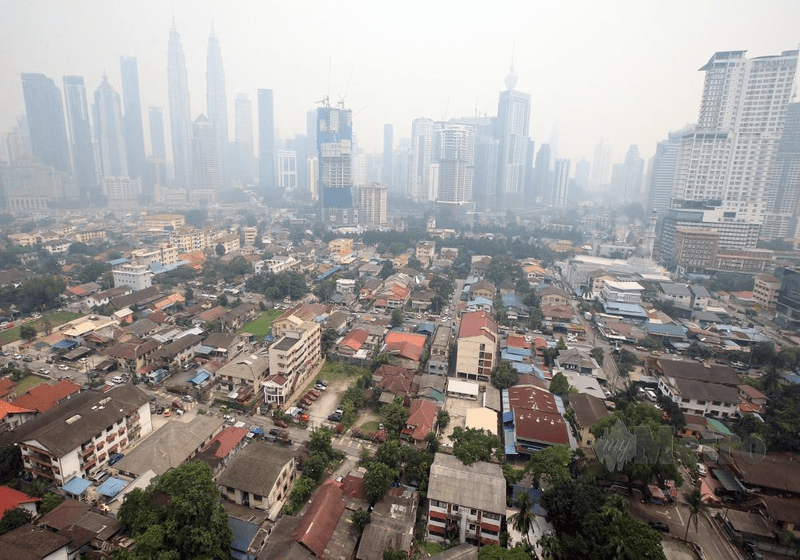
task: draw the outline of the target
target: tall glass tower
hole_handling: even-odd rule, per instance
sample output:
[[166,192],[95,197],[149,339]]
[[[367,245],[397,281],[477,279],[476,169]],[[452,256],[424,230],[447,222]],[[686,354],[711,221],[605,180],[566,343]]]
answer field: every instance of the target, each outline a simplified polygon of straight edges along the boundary
[[94,95],[94,115],[95,137],[97,141],[98,148],[100,175],[104,177],[128,177],[127,161],[123,137],[121,108],[119,95],[108,82],[104,75],[103,80]]
[[505,81],[507,90],[500,93],[498,108],[497,128],[499,143],[499,160],[496,204],[498,208],[516,206],[520,206],[524,192],[531,105],[531,95],[514,90],[518,81],[513,66]]
[[122,85],[123,107],[123,124],[125,144],[129,176],[135,178],[145,177],[146,161],[144,145],[144,137],[137,61],[135,57],[122,56],[120,62]]
[[226,184],[225,157],[227,152],[228,134],[227,101],[222,55],[219,42],[212,25],[211,33],[208,40],[206,77],[207,93],[207,104],[208,118],[214,127],[214,134],[216,139],[220,178],[221,184]]
[[70,133],[74,174],[79,186],[81,200],[89,200],[97,185],[94,154],[84,78],[80,76],[64,76],[63,81],[69,127]]
[[173,21],[170,33],[168,51],[168,90],[173,159],[175,174],[175,184],[179,187],[187,188],[190,184],[191,172],[191,150],[192,124],[187,71],[180,36]]
[[51,78],[39,73],[23,73],[21,76],[32,151],[44,164],[66,173],[71,173],[71,169],[68,143],[60,90]]

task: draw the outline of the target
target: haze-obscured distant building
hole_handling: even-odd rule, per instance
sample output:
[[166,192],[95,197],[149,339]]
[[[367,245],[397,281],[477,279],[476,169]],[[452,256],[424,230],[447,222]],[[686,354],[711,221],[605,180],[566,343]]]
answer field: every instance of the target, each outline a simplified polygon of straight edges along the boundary
[[188,84],[188,76],[180,36],[173,21],[170,32],[168,52],[168,90],[172,145],[172,155],[174,167],[174,176],[175,184],[180,188],[186,188],[190,186],[192,166],[191,161],[192,120]]
[[71,173],[69,150],[60,90],[51,78],[39,73],[22,73],[21,78],[32,151],[42,163],[67,174]]

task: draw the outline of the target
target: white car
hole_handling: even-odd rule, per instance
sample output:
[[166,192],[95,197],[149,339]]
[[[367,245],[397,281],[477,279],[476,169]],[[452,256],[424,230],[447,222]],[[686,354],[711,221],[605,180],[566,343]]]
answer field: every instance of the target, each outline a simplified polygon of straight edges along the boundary
[[59,370],[64,371],[68,371],[69,369],[69,367],[64,364],[59,364],[58,367]]
[[116,384],[122,384],[124,381],[122,377],[120,376],[115,376],[112,378],[112,382]]

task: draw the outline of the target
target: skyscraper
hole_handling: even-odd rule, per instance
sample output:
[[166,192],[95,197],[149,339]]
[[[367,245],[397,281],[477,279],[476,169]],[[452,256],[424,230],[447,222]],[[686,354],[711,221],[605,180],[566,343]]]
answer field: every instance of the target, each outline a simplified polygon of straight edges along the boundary
[[185,188],[190,185],[191,169],[191,152],[192,124],[187,71],[181,41],[173,20],[170,32],[168,52],[168,90],[172,145],[175,185]]
[[504,79],[507,90],[500,93],[498,108],[497,127],[499,143],[499,156],[496,207],[500,208],[514,206],[519,206],[524,191],[526,167],[526,155],[530,117],[531,98],[529,94],[516,91],[517,77],[512,65],[509,75]]
[[411,160],[408,178],[407,196],[415,202],[423,202],[429,200],[429,192],[431,188],[431,161],[433,133],[433,120],[426,118],[418,118],[412,122],[412,147]]
[[537,203],[548,203],[552,190],[553,177],[550,167],[551,153],[549,144],[542,144],[537,153],[535,162],[533,187],[534,199]]
[[798,50],[790,50],[777,55],[746,59],[746,51],[716,52],[700,70],[706,73],[697,127],[694,134],[684,135],[681,139],[673,187],[673,199],[683,201],[720,201],[728,219],[762,224],[770,209],[768,195],[771,173],[775,165],[797,68]]
[[692,132],[693,128],[688,126],[681,130],[669,133],[667,139],[657,143],[656,150],[651,169],[649,185],[647,187],[647,201],[646,208],[648,215],[655,211],[660,219],[665,216],[671,204],[672,190],[681,136]]
[[297,152],[292,150],[277,150],[277,188],[281,189],[284,193],[290,193],[297,189],[298,177]]
[[52,79],[38,73],[23,73],[21,76],[32,151],[44,164],[66,173],[71,173],[71,167],[69,159],[69,150],[60,91]]
[[639,155],[638,145],[631,145],[626,153],[624,184],[622,194],[623,201],[628,204],[641,202],[641,191],[644,168],[644,161]]
[[441,203],[457,205],[473,202],[474,152],[475,133],[472,125],[447,122],[437,122],[434,126],[434,153],[431,166],[438,171],[438,175],[434,180],[434,198],[437,203]]
[[63,76],[64,91],[71,141],[74,175],[78,183],[80,191],[80,198],[87,202],[97,187],[94,153],[84,79],[79,76]]
[[359,196],[361,219],[361,223],[366,226],[383,226],[387,225],[387,188],[377,183],[373,183],[359,189]]
[[243,182],[249,182],[255,177],[252,103],[246,94],[240,93],[236,95],[235,104],[235,133],[237,169],[236,170],[237,177]]
[[105,75],[102,82],[95,92],[93,108],[95,135],[99,160],[99,168],[101,177],[124,177],[128,176],[127,160],[122,129],[122,115],[119,95],[108,82]]
[[596,191],[609,183],[611,177],[612,167],[612,151],[611,146],[606,139],[602,139],[598,144],[595,150],[592,165],[592,169],[589,181],[589,190]]
[[258,117],[259,139],[259,183],[262,194],[275,187],[276,182],[275,165],[275,142],[273,89],[258,89]]
[[384,124],[383,155],[381,167],[381,182],[385,187],[390,188],[392,185],[393,169],[393,124]]
[[192,153],[192,189],[207,189],[218,191],[221,187],[218,146],[214,125],[201,113],[193,124]]
[[798,232],[800,205],[800,102],[793,102],[788,104],[785,122],[777,153],[777,160],[773,166],[771,175],[768,182],[767,201],[767,215],[761,230],[761,238],[768,240],[787,237],[797,237]]
[[317,109],[318,121],[317,134],[319,176],[319,195],[322,218],[325,223],[334,226],[358,224],[358,212],[353,200],[352,189],[353,184],[352,173],[352,111],[338,107],[323,106]]
[[590,173],[591,173],[591,165],[589,161],[583,158],[576,164],[575,171],[575,179],[576,187],[583,190],[588,189]]
[[212,25],[211,33],[208,40],[206,77],[207,87],[207,104],[208,118],[213,125],[217,144],[217,152],[219,157],[220,179],[223,185],[227,184],[226,175],[225,156],[227,152],[228,136],[227,102],[223,62],[219,42]]
[[570,159],[556,159],[554,164],[553,179],[553,188],[551,200],[553,205],[558,207],[562,207],[566,206],[569,194],[569,187]]
[[149,115],[150,136],[152,153],[153,156],[164,161],[166,157],[165,139],[163,118],[163,114],[160,107],[149,107],[148,111]]
[[120,60],[122,83],[123,107],[123,125],[128,171],[130,177],[143,177],[145,173],[146,162],[144,144],[144,137],[137,62],[136,58],[122,56]]

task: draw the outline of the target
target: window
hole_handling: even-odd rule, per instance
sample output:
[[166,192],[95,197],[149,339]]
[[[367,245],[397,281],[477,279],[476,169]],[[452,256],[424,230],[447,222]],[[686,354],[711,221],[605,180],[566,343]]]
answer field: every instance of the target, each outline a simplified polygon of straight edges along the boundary
[[458,512],[459,510],[459,506],[454,504],[452,507],[452,511],[454,512]]
[[477,515],[477,509],[473,508],[470,510],[470,514],[474,516]]
[[474,524],[469,524],[469,531],[473,531],[473,533],[476,529],[476,525]]

